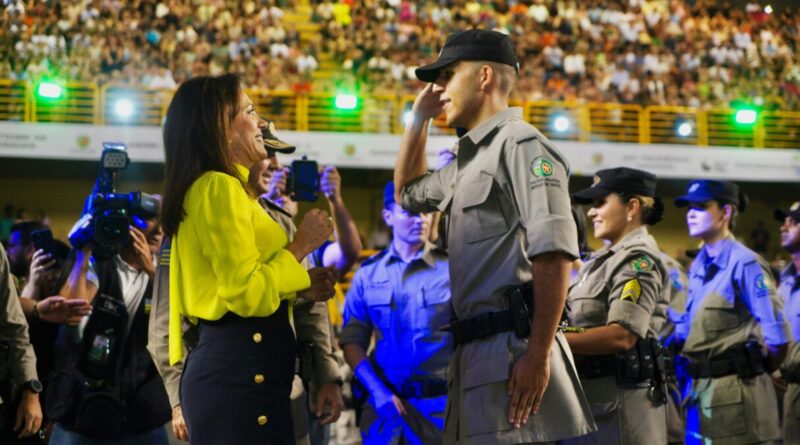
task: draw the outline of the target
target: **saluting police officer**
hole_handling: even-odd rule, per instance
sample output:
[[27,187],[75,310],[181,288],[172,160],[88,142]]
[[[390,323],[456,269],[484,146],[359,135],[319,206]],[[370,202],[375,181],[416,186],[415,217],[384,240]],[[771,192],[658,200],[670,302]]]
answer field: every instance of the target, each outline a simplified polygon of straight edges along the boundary
[[[395,181],[403,208],[416,212],[447,211],[447,229],[453,309],[457,320],[450,324],[456,346],[451,364],[444,443],[474,444],[547,442],[582,435],[593,430],[594,424],[563,334],[556,332],[565,302],[571,263],[578,255],[576,227],[570,212],[567,162],[546,137],[523,120],[521,108],[508,108],[508,97],[517,77],[518,63],[511,38],[498,32],[474,29],[450,35],[435,63],[416,69],[417,78],[429,83],[415,100],[395,166]],[[468,130],[455,145],[456,160],[439,171],[427,172],[425,145],[430,120],[444,112],[448,126]]]
[[[775,390],[767,372],[769,367],[777,368],[787,352],[788,326],[783,317],[781,301],[777,295],[768,264],[762,258],[735,239],[732,234],[737,214],[747,208],[747,198],[734,183],[715,180],[695,180],[690,183],[687,194],[675,199],[677,207],[688,207],[686,218],[690,236],[699,238],[705,243],[690,268],[686,312],[675,320],[677,337],[683,342],[682,355],[688,359],[687,371],[691,379],[687,385],[686,412],[686,443],[713,442],[732,444],[753,444],[779,439],[781,435]],[[769,350],[768,358],[762,354],[765,346]]]
[[[43,416],[39,396],[43,388],[38,379],[36,368],[36,359],[33,348],[29,341],[28,326],[18,299],[16,288],[10,273],[8,259],[4,248],[0,243],[0,440],[4,443],[16,444],[18,439],[23,439],[40,433],[40,438],[45,437],[40,432]],[[11,390],[14,383],[21,391],[18,407],[14,412]]]
[[[345,301],[344,324],[340,340],[346,360],[368,393],[368,402],[363,407],[360,424],[364,445],[441,444],[447,389],[447,371],[452,348],[451,335],[443,329],[451,320],[450,285],[447,253],[427,241],[430,233],[432,215],[408,212],[395,203],[395,184],[389,181],[384,190],[383,219],[392,231],[393,239],[388,248],[363,262],[353,279]],[[375,347],[371,358],[366,354],[374,333]]]
[[783,424],[784,444],[800,445],[800,201],[794,203],[787,209],[776,209],[774,213],[776,219],[781,223],[781,246],[791,254],[791,261],[782,272],[780,278],[779,294],[783,301],[785,317],[791,327],[792,342],[785,360],[781,366],[780,375],[781,383],[786,384],[783,405]]
[[594,229],[594,237],[607,241],[607,246],[596,252],[583,265],[569,292],[569,332],[565,335],[575,358],[582,384],[598,426],[597,432],[564,442],[578,444],[667,444],[664,384],[657,361],[658,348],[654,314],[665,307],[669,291],[669,275],[661,259],[657,242],[648,232],[648,226],[658,223],[663,218],[663,203],[655,196],[656,176],[643,170],[621,167],[597,171],[593,186],[572,195],[576,203],[591,205],[588,215]]

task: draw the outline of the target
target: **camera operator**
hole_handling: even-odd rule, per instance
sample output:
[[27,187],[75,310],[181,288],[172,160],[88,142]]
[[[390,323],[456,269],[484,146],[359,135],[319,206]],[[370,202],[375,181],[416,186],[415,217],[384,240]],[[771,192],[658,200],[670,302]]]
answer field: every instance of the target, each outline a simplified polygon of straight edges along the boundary
[[[32,436],[40,431],[43,416],[39,398],[42,386],[38,379],[36,371],[36,360],[33,349],[29,341],[27,325],[18,300],[15,286],[13,285],[5,250],[0,244],[0,440],[3,444],[16,443],[16,440]],[[21,387],[20,401],[15,412],[13,410],[12,395],[10,389],[13,382]]]
[[[164,235],[156,215],[143,213],[139,215],[134,214],[139,227],[129,226],[130,239],[118,254],[106,259],[90,253],[98,246],[91,245],[75,250],[76,260],[61,293],[69,300],[79,299],[94,303],[93,314],[106,311],[110,301],[122,302],[126,315],[121,333],[105,344],[97,340],[105,337],[95,335],[92,317],[84,318],[79,327],[67,329],[57,345],[59,355],[58,372],[53,379],[47,395],[48,416],[57,422],[51,440],[51,444],[73,444],[132,443],[167,444],[167,435],[163,426],[170,418],[169,404],[163,384],[147,351],[148,321],[152,297],[152,284],[155,272],[155,257]],[[114,377],[96,384],[81,365],[87,358],[98,357],[94,348],[100,348],[102,355],[104,346]],[[86,354],[86,343],[81,337],[89,338],[92,349]],[[89,382],[90,386],[73,384],[75,379],[82,383]],[[75,393],[76,386],[83,388]]]

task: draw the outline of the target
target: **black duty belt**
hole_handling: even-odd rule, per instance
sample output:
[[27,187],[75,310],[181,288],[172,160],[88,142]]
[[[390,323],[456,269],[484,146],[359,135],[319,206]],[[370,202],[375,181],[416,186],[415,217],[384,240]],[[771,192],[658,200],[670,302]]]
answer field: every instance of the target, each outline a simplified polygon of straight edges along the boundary
[[800,365],[788,369],[782,368],[781,371],[781,375],[784,380],[788,383],[796,384],[800,383]]
[[509,309],[481,314],[471,318],[452,321],[449,328],[453,336],[454,347],[493,336],[505,332],[513,332],[519,338],[525,338],[529,337],[531,330],[532,298],[532,284],[528,282],[518,286],[511,286],[506,288],[503,293],[504,298],[508,304]]
[[496,335],[500,333],[515,331],[514,316],[511,310],[504,311],[485,313],[468,319],[452,321],[450,325],[450,330],[453,337],[454,346],[461,345]]
[[600,356],[586,356],[576,359],[576,369],[580,378],[585,379],[591,379],[610,376],[617,376],[617,358],[613,355],[602,355]]
[[724,353],[706,360],[690,360],[687,367],[687,371],[692,378],[717,378],[732,375],[737,375],[741,378],[746,379],[752,378],[764,373],[766,369],[764,365],[764,358],[761,353],[759,344],[755,342],[750,342],[737,345],[724,352]]
[[401,399],[418,398],[430,398],[443,396],[447,394],[447,381],[442,379],[428,379],[430,380],[416,381],[410,381],[404,382],[401,386],[397,388],[397,394]]

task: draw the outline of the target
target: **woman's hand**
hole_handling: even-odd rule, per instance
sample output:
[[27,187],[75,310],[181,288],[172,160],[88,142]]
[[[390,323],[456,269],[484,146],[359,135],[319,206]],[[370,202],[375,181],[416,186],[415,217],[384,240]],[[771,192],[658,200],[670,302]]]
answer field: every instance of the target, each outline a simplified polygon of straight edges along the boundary
[[320,246],[324,242],[329,239],[333,232],[333,223],[331,217],[324,211],[317,209],[311,209],[304,217],[298,228],[293,241],[286,247],[295,257],[299,261],[300,261]]
[[327,300],[335,295],[335,291],[334,287],[337,280],[337,273],[335,267],[317,267],[313,268],[308,271],[311,283],[309,288],[297,293],[298,298],[303,298],[304,300],[322,302]]

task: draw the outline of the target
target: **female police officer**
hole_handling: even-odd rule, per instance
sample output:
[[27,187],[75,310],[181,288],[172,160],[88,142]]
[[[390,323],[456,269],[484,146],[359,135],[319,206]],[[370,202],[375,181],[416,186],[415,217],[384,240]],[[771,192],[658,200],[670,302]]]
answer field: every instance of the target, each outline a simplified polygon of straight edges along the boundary
[[666,444],[666,415],[661,377],[654,374],[656,348],[653,316],[669,288],[669,276],[660,258],[660,252],[655,240],[648,232],[647,227],[660,221],[663,215],[663,204],[655,196],[656,176],[644,171],[621,167],[597,171],[593,186],[575,194],[573,198],[577,203],[591,204],[588,216],[594,228],[595,237],[605,240],[608,245],[594,254],[582,267],[569,292],[569,327],[566,336],[572,351],[575,355],[578,372],[598,426],[597,432],[567,442],[571,443],[622,444]]
[[[767,264],[761,257],[734,239],[732,232],[737,213],[746,209],[747,198],[734,183],[712,180],[697,180],[691,182],[686,195],[676,198],[675,203],[677,207],[688,207],[686,218],[690,236],[699,238],[705,243],[689,269],[689,285],[685,313],[676,320],[676,335],[683,342],[682,355],[688,359],[688,373],[691,379],[687,385],[686,430],[687,443],[712,441],[733,444],[751,444],[775,440],[780,437],[779,421],[775,391],[765,368],[779,364],[786,352],[788,329],[781,312],[782,306]],[[769,352],[768,360],[762,353],[765,343]]]

